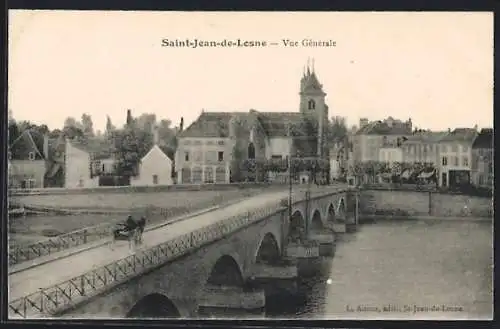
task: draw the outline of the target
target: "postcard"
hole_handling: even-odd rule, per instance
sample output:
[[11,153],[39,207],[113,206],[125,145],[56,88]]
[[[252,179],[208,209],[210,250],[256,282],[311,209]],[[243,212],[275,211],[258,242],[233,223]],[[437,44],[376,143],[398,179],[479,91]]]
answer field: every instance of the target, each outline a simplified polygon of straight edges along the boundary
[[9,11],[8,89],[9,129],[8,159],[9,223],[8,313],[10,319],[224,319],[427,320],[493,319],[493,12],[191,12],[13,10]]

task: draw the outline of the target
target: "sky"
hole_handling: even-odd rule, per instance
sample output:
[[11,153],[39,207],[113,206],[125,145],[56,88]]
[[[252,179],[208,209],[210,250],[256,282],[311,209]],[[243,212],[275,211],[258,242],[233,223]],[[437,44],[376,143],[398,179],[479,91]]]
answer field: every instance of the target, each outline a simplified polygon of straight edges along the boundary
[[[299,112],[299,82],[309,58],[314,59],[314,69],[327,94],[330,116],[345,116],[349,125],[357,125],[362,117],[378,121],[389,116],[403,120],[412,119],[414,127],[437,130],[459,127],[493,127],[493,14],[486,12],[412,12],[328,12],[279,13],[249,12],[181,12],[55,11],[11,10],[9,14],[9,91],[8,106],[16,120],[25,120],[48,125],[50,129],[62,128],[65,118],[71,116],[79,119],[83,113],[91,114],[95,129],[104,130],[107,114],[118,127],[125,122],[127,108],[136,116],[142,113],[156,113],[158,119],[170,119],[176,126],[184,116],[185,126],[197,118],[202,111],[278,111]],[[162,47],[162,39],[183,39],[214,41],[230,40],[267,41],[268,47],[206,47],[202,48]],[[300,45],[303,39],[335,41],[334,47],[307,47]],[[298,41],[297,47],[284,46],[283,39]]]

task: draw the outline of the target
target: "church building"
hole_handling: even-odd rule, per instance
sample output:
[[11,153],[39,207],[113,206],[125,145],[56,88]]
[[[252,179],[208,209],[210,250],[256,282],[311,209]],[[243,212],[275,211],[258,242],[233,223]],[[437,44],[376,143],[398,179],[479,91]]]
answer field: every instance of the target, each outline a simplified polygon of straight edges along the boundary
[[219,112],[203,111],[195,121],[179,134],[178,148],[175,157],[176,176],[178,184],[226,183],[240,181],[260,181],[272,179],[271,170],[251,164],[260,163],[286,163],[291,159],[321,159],[328,162],[328,148],[326,144],[328,121],[328,106],[325,101],[326,94],[313,68],[308,65],[300,81],[300,99],[297,112],[263,112],[251,109],[247,112]]

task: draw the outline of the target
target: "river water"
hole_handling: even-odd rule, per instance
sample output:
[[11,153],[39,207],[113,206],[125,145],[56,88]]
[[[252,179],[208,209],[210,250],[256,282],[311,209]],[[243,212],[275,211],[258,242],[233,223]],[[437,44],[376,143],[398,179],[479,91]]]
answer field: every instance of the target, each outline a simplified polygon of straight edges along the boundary
[[285,317],[319,319],[491,319],[493,310],[492,303],[492,273],[493,269],[492,232],[492,223],[475,221],[448,221],[444,219],[440,221],[379,221],[375,223],[361,225],[356,233],[344,234],[338,243],[334,257],[321,259],[322,273],[301,283],[300,288],[307,298],[298,308],[288,310]]

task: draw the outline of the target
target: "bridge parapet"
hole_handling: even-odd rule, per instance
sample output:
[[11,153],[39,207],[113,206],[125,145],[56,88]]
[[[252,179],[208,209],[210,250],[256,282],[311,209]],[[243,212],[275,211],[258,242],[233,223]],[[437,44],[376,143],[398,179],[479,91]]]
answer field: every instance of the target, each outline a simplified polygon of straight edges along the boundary
[[40,314],[55,315],[65,311],[86,300],[132,278],[175,259],[202,246],[224,237],[254,222],[262,220],[282,210],[278,205],[229,218],[180,236],[148,249],[137,253],[50,287],[42,289],[35,293],[9,302],[9,312],[11,316],[24,318],[36,316]]

